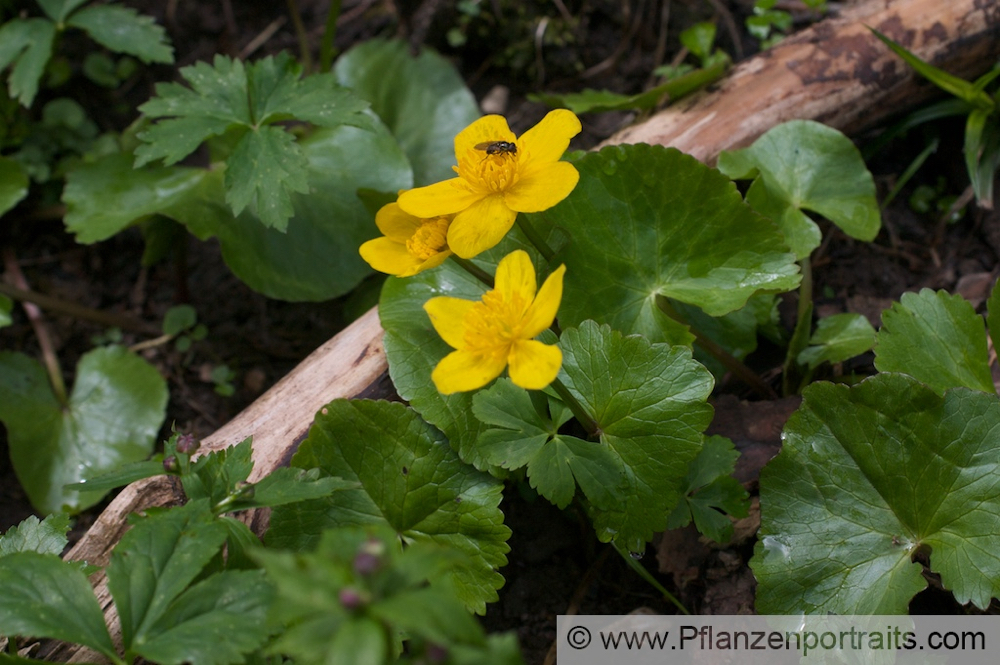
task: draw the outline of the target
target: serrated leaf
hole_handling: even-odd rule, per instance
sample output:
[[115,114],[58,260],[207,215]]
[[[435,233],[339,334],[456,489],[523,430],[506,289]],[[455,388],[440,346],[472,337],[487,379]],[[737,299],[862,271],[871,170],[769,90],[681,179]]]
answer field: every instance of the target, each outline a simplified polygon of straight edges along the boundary
[[15,19],[0,26],[0,72],[13,64],[8,81],[8,90],[11,97],[17,99],[24,107],[30,107],[37,93],[40,81],[51,55],[53,42],[55,37],[55,27],[52,22],[39,18]]
[[207,665],[225,665],[244,662],[245,655],[263,645],[268,636],[265,623],[267,612],[273,592],[262,571],[226,571],[212,576],[188,589],[174,600],[166,611],[149,631],[141,646],[135,647],[135,652],[149,661],[163,665],[181,665],[185,663],[197,663]]
[[882,325],[875,350],[875,367],[882,372],[900,372],[910,375],[940,393],[957,386],[961,386],[996,394],[989,369],[986,333],[982,318],[977,314],[971,304],[958,295],[951,295],[945,292],[923,289],[918,293],[906,293],[882,315]]
[[126,651],[139,647],[158,633],[153,627],[219,550],[226,539],[227,529],[213,517],[205,500],[188,503],[141,519],[123,536],[113,551],[107,571],[108,584],[122,624],[122,637]]
[[593,509],[594,524],[599,538],[605,542],[613,540],[632,551],[640,550],[655,532],[665,529],[668,516],[682,498],[682,490],[689,465],[702,447],[702,432],[712,419],[712,409],[706,402],[714,382],[708,370],[692,359],[690,349],[661,343],[655,344],[638,335],[627,336],[588,320],[577,329],[565,329],[559,342],[563,352],[563,366],[559,377],[597,421],[601,440],[619,460],[625,471],[626,485],[619,495],[618,505],[611,509]]
[[225,181],[227,202],[237,216],[248,206],[266,227],[272,227],[283,232],[287,229],[288,220],[294,215],[291,192],[308,193],[308,161],[293,136],[278,126],[264,126],[248,132],[240,139],[227,162]]
[[809,346],[798,355],[798,363],[814,368],[825,362],[839,363],[871,350],[876,340],[876,331],[862,314],[844,313],[823,318],[818,322],[816,330],[809,341]]
[[0,634],[7,636],[43,637],[87,646],[111,658],[118,658],[105,625],[102,610],[84,573],[75,564],[63,561],[57,555],[32,552],[17,552],[3,557],[0,573]]
[[241,443],[201,456],[191,464],[190,472],[184,475],[181,479],[185,494],[189,500],[207,499],[211,506],[216,506],[249,477],[253,467],[251,442],[253,438],[247,437]]
[[747,195],[747,201],[756,210],[774,219],[782,230],[790,247],[799,259],[805,259],[821,242],[819,229],[803,211],[808,209],[830,220],[851,237],[867,241],[874,239],[880,229],[881,219],[873,179],[854,144],[839,131],[813,121],[788,121],[773,128],[760,137],[750,147],[735,151],[724,151],[719,155],[718,168],[733,179],[757,178]]
[[558,433],[559,428],[571,414],[565,408],[562,419],[554,420],[540,415],[528,392],[505,379],[500,379],[489,388],[476,393],[473,398],[472,412],[480,420],[495,427],[482,432],[475,445],[490,464],[513,470],[525,466],[531,486],[559,508],[565,508],[573,498],[577,483],[592,504],[600,508],[611,508],[624,490],[624,472],[618,459],[604,443],[584,441],[575,437]]
[[63,22],[69,15],[69,14],[88,0],[37,0],[45,13],[55,22]]
[[87,32],[92,39],[114,52],[125,53],[136,57],[145,63],[173,63],[173,50],[169,43],[165,30],[155,22],[151,16],[141,15],[134,9],[117,5],[95,5],[80,10],[70,15],[67,25],[79,28]]
[[11,158],[0,157],[0,216],[6,213],[27,195],[29,181],[27,175],[19,163]]
[[333,72],[339,82],[372,104],[372,108],[395,136],[413,166],[414,186],[422,186],[453,177],[454,152],[453,141],[458,131],[481,116],[474,97],[462,78],[450,62],[429,48],[422,48],[418,56],[413,56],[407,43],[401,40],[370,39],[353,47],[337,59]]
[[63,487],[112,470],[123,464],[144,459],[151,453],[156,435],[163,421],[168,396],[165,381],[151,365],[122,347],[111,346],[90,351],[82,357],[77,367],[76,380],[66,405],[60,404],[53,393],[44,370],[39,363],[20,353],[0,352],[0,418],[7,426],[13,466],[33,505],[39,512],[78,511],[95,504],[103,497],[104,492],[81,492]]
[[669,318],[658,309],[656,297],[663,296],[696,305],[712,316],[719,316],[743,307],[752,294],[762,290],[785,291],[799,284],[798,269],[773,223],[753,212],[743,201],[730,180],[691,157],[673,149],[644,145],[621,145],[588,154],[573,163],[580,172],[580,183],[564,201],[546,212],[527,216],[538,229],[564,229],[572,238],[557,258],[567,266],[559,323],[567,327],[591,318],[628,334],[639,333],[656,342],[690,343],[693,339],[684,327]]
[[739,454],[730,440],[720,436],[706,437],[703,447],[689,468],[686,479],[683,499],[668,517],[667,529],[675,529],[685,526],[693,520],[699,532],[717,542],[726,542],[733,532],[732,524],[723,513],[738,517],[745,517],[748,511],[747,494],[740,483],[731,477]]
[[316,469],[308,471],[283,467],[273,471],[253,485],[254,492],[251,497],[235,501],[228,510],[234,511],[265,507],[273,507],[327,496],[336,491],[347,489],[357,489],[357,482],[343,480],[339,478],[320,477]]
[[42,522],[35,516],[30,516],[17,525],[12,527],[0,537],[0,557],[17,552],[24,552],[28,551],[59,556],[68,543],[67,534],[70,527],[69,516],[63,513],[55,513],[46,517]]
[[761,614],[905,614],[911,597],[926,586],[921,564],[913,561],[915,552],[929,553],[930,572],[940,574],[942,585],[953,593],[957,601],[985,608],[1000,592],[1000,545],[996,517],[1000,509],[1000,476],[996,473],[1000,404],[995,396],[959,387],[941,396],[907,375],[885,373],[850,387],[817,382],[805,390],[803,404],[785,426],[782,451],[761,473],[762,525],[751,564],[758,581],[756,608]]
[[454,582],[459,597],[469,608],[481,613],[485,611],[485,602],[497,599],[496,590],[504,582],[497,569],[506,563],[507,541],[511,531],[503,524],[503,515],[498,508],[502,483],[462,463],[441,434],[400,403],[337,400],[324,407],[293,460],[293,466],[321,469],[327,475],[361,483],[359,489],[339,491],[334,497],[276,508],[273,514],[267,542],[281,546],[301,548],[316,540],[322,530],[333,526],[387,524],[408,541],[427,541],[452,546],[470,557],[470,564],[449,570],[445,576]]

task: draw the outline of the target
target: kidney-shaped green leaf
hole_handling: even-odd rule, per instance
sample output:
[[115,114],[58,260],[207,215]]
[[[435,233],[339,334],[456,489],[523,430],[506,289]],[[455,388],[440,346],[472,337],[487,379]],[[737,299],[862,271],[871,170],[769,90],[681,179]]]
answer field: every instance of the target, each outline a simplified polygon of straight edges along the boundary
[[881,372],[899,372],[911,375],[940,393],[950,388],[962,386],[995,394],[989,367],[986,333],[982,317],[977,314],[971,304],[960,296],[923,288],[919,293],[906,293],[882,315],[883,324],[877,339],[875,365]]
[[468,555],[471,563],[447,571],[461,600],[471,609],[483,614],[486,602],[495,600],[503,579],[496,569],[506,564],[507,540],[510,534],[498,507],[503,483],[463,463],[438,431],[426,423],[412,410],[400,404],[381,401],[335,400],[320,411],[308,436],[291,462],[303,468],[319,467],[325,474],[360,483],[358,489],[346,489],[327,498],[275,508],[267,537],[269,544],[300,549],[313,546],[324,528],[352,525],[388,524],[405,540],[438,542],[455,548]]
[[353,90],[355,94],[368,101],[399,142],[413,166],[415,186],[422,186],[455,176],[451,168],[455,161],[453,141],[456,134],[480,116],[475,99],[454,67],[443,57],[425,47],[417,57],[411,55],[409,46],[405,41],[372,39],[353,47],[338,59],[333,71],[341,85]]
[[880,229],[881,219],[873,179],[857,149],[849,139],[839,131],[813,121],[795,120],[776,126],[757,139],[753,145],[745,149],[720,154],[718,164],[720,171],[737,180],[760,176],[748,192],[747,201],[758,211],[773,218],[781,226],[789,245],[800,259],[808,256],[821,242],[819,229],[801,210],[811,210],[827,218],[852,237],[867,241],[874,239]]
[[602,541],[615,541],[633,551],[641,551],[654,532],[665,528],[668,516],[682,498],[689,464],[697,455],[703,444],[702,432],[711,420],[713,411],[706,401],[715,382],[707,368],[692,359],[689,347],[650,343],[639,335],[623,336],[619,331],[587,321],[578,328],[563,331],[560,343],[564,358],[560,378],[594,417],[600,429],[600,443],[609,448],[624,469],[625,484],[618,494],[618,504],[608,510],[593,508],[595,530]]
[[739,309],[758,290],[782,291],[794,289],[800,280],[794,256],[789,253],[776,226],[746,205],[732,183],[717,171],[676,150],[640,144],[608,147],[574,161],[581,180],[570,196],[553,209],[529,217],[540,228],[557,228],[569,233],[570,240],[558,257],[568,266],[560,320],[563,325],[576,325],[589,318],[628,334],[641,333],[653,341],[687,342],[686,332],[660,312],[655,301],[658,294],[696,305],[714,317]]
[[996,461],[1000,455],[1000,403],[995,396],[962,388],[950,390],[942,396],[907,375],[880,374],[852,387],[819,382],[805,390],[803,404],[785,426],[783,450],[761,473],[762,528],[751,564],[758,581],[756,608],[761,614],[833,613],[838,614],[904,614],[911,597],[926,586],[921,565],[912,560],[917,552],[929,557],[930,568],[958,601],[984,608],[1000,593],[1000,479]]
[[104,347],[85,354],[78,363],[75,384],[65,407],[56,400],[42,365],[23,354],[0,352],[0,418],[7,426],[13,466],[34,507],[41,512],[79,511],[97,503],[106,492],[81,492],[63,486],[112,471],[123,464],[143,459],[151,453],[157,432],[164,419],[168,395],[165,381],[151,365],[122,347]]

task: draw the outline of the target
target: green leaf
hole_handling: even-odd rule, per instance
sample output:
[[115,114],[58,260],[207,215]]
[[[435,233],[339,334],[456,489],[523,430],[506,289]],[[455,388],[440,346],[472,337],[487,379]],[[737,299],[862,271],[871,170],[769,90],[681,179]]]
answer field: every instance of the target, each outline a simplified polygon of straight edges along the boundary
[[196,501],[142,518],[123,536],[113,551],[107,571],[108,584],[122,624],[122,637],[126,651],[141,649],[148,639],[160,633],[157,623],[219,550],[226,539],[227,530],[209,511],[207,501]]
[[38,86],[51,55],[53,42],[55,37],[55,26],[48,20],[37,18],[30,19],[15,19],[0,26],[0,72],[13,64],[8,82],[8,90],[11,97],[17,99],[24,107],[30,107],[38,91]]
[[13,301],[5,295],[0,295],[0,328],[1,328],[11,325],[12,321],[11,313],[13,306]]
[[936,292],[923,288],[919,293],[906,293],[882,315],[883,323],[875,350],[875,367],[882,372],[899,372],[907,374],[924,383],[940,394],[958,385],[990,393],[995,393],[989,367],[986,334],[982,318],[976,314],[971,304],[958,295],[953,296],[943,291]]
[[163,421],[168,396],[165,381],[151,365],[122,347],[111,346],[94,350],[84,355],[77,366],[75,383],[66,405],[60,404],[53,393],[44,370],[39,363],[19,353],[0,352],[0,418],[7,426],[13,466],[32,503],[39,512],[78,511],[95,504],[103,497],[104,492],[84,492],[64,489],[65,485],[111,471],[123,464],[147,458],[152,450],[156,435]]
[[268,57],[255,63],[248,68],[250,97],[253,105],[253,116],[258,124],[291,117],[306,121],[318,126],[333,128],[346,124],[365,129],[371,129],[371,124],[364,112],[369,105],[352,90],[340,86],[333,74],[313,74],[300,79],[302,68],[289,54],[283,52],[274,58]]
[[27,175],[19,163],[11,158],[0,157],[0,216],[6,213],[27,195],[29,181]]
[[580,172],[580,182],[567,199],[544,213],[528,216],[538,229],[563,228],[572,238],[558,257],[567,267],[559,324],[574,325],[591,318],[628,334],[641,333],[651,340],[690,343],[693,337],[682,327],[660,312],[655,299],[661,295],[700,306],[710,316],[719,316],[743,307],[752,294],[762,290],[785,291],[796,287],[800,279],[797,266],[773,223],[753,212],[742,200],[734,185],[719,173],[674,149],[643,145],[622,145],[587,154],[574,163]]
[[681,499],[688,466],[702,447],[702,432],[712,419],[712,408],[705,402],[713,387],[712,375],[691,357],[691,351],[687,347],[652,344],[639,335],[624,336],[619,332],[588,320],[577,329],[565,329],[559,342],[563,352],[563,364],[560,379],[595,418],[599,427],[601,443],[609,448],[626,472],[626,487],[618,493],[618,505],[607,510],[594,507],[594,524],[599,538],[604,542],[613,540],[632,551],[641,550],[644,543],[666,527],[667,517]]
[[993,181],[1000,162],[1000,129],[997,117],[992,113],[977,108],[971,112],[967,119],[964,146],[965,161],[974,192],[981,207],[988,208],[993,205]]
[[353,47],[338,58],[333,70],[338,82],[372,104],[372,108],[390,130],[404,150],[413,168],[415,186],[422,186],[453,177],[452,166],[455,162],[453,140],[458,131],[480,117],[478,105],[461,76],[450,62],[429,48],[422,48],[418,56],[413,56],[407,43],[401,40],[370,39]]
[[103,613],[86,577],[76,564],[64,561],[54,554],[42,554],[34,552],[17,552],[3,557],[0,573],[0,634],[7,636],[42,637],[84,645],[112,658],[118,658],[105,624]]
[[184,663],[197,663],[207,665],[225,665],[244,662],[244,655],[262,646],[268,636],[265,623],[267,612],[273,592],[262,571],[227,571],[212,576],[192,587],[176,598],[148,633],[142,644],[134,647],[135,652],[147,660],[162,665],[180,665]]
[[809,346],[798,355],[798,363],[814,368],[825,362],[839,363],[871,350],[876,340],[876,331],[862,314],[845,313],[830,316],[820,320],[815,331],[809,341]]
[[247,480],[253,468],[251,437],[247,437],[241,443],[201,456],[191,464],[190,472],[183,475],[181,479],[185,494],[189,500],[207,499],[212,506],[216,506],[230,495],[236,488]]
[[710,436],[705,439],[704,445],[688,470],[683,499],[668,517],[667,529],[673,529],[685,526],[693,520],[699,532],[717,542],[725,542],[731,537],[733,529],[731,522],[723,513],[738,517],[745,517],[748,513],[747,493],[736,479],[731,477],[739,453],[728,438],[717,436]]
[[994,348],[998,348],[1000,340],[1000,290],[995,283],[987,302],[987,312],[986,321],[990,338]]
[[324,497],[340,490],[358,488],[358,483],[330,477],[321,477],[316,469],[307,470],[283,467],[276,469],[253,485],[253,493],[251,497],[240,499],[228,507],[229,511],[245,510],[251,508],[272,507]]
[[874,239],[880,229],[881,219],[873,179],[854,144],[839,131],[813,121],[790,121],[774,127],[759,138],[749,148],[719,154],[718,167],[723,173],[735,179],[759,177],[748,192],[747,201],[755,210],[772,218],[778,223],[789,245],[800,260],[806,257],[821,243],[819,228],[803,211],[808,209],[830,220],[851,237],[867,241]]
[[55,22],[62,22],[77,8],[89,0],[37,0],[45,13]]
[[468,555],[470,564],[449,569],[444,577],[454,582],[461,601],[479,613],[485,612],[485,602],[495,600],[503,579],[496,570],[506,563],[507,541],[510,533],[497,506],[501,497],[502,483],[462,463],[441,434],[403,405],[385,402],[335,400],[321,410],[307,438],[293,459],[293,465],[305,468],[319,467],[326,475],[360,483],[360,488],[343,490],[332,497],[277,508],[273,514],[267,542],[272,545],[301,548],[316,540],[323,529],[337,526],[387,524],[406,541],[431,542],[451,546]]
[[[607,446],[601,443],[584,441],[575,437],[558,433],[559,427],[571,417],[569,410],[560,404],[557,418],[549,418],[547,405],[533,405],[533,396],[541,393],[529,393],[506,379],[500,379],[489,388],[477,392],[473,397],[473,413],[479,420],[495,427],[482,432],[475,445],[491,464],[512,470],[526,466],[530,483],[539,493],[562,510],[572,501],[577,483],[592,504],[601,508],[612,508],[624,488],[624,472],[618,459]],[[547,411],[544,416],[539,413],[539,406]]]
[[55,513],[46,517],[42,522],[32,515],[22,521],[19,525],[11,527],[7,532],[0,537],[0,557],[17,552],[24,552],[28,551],[59,556],[68,543],[67,534],[70,527],[69,516],[63,513]]
[[294,215],[291,192],[308,193],[308,161],[292,135],[282,128],[274,126],[264,126],[245,134],[236,146],[227,162],[228,166],[225,177],[226,199],[234,214],[238,215],[248,206],[266,227],[272,227],[282,232],[287,229],[288,220]]
[[155,23],[152,17],[140,14],[134,9],[117,5],[95,5],[77,11],[66,21],[67,25],[85,30],[96,42],[115,52],[124,53],[137,57],[144,63],[173,63],[173,50],[163,28]]
[[911,597],[926,586],[921,564],[913,560],[914,554],[929,555],[930,569],[961,604],[971,602],[983,609],[1000,593],[1000,538],[995,525],[1000,508],[1000,480],[994,463],[1000,453],[995,433],[1000,426],[1000,403],[995,396],[960,388],[940,395],[906,375],[880,374],[852,387],[822,383],[814,384],[805,390],[803,404],[785,426],[782,451],[761,473],[762,524],[751,565],[758,580],[756,610],[763,614],[905,614]]
[[165,474],[162,455],[156,455],[153,459],[134,462],[121,465],[109,473],[102,474],[73,483],[66,484],[66,488],[80,491],[97,492],[106,492],[119,487],[123,487],[135,481]]
[[163,334],[174,336],[179,334],[193,327],[197,322],[197,311],[190,305],[185,304],[172,306],[165,314],[162,326]]
[[710,56],[715,42],[716,33],[717,29],[715,23],[710,22],[697,23],[682,31],[680,38],[681,44],[697,57],[702,60]]

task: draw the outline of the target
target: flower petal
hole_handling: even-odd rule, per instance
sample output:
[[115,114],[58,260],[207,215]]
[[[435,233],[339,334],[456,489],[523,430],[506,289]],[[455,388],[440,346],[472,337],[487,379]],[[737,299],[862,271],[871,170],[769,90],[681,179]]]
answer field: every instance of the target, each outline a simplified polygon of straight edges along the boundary
[[493,195],[479,200],[465,210],[456,215],[449,228],[447,239],[448,245],[460,258],[472,258],[499,243],[514,224],[516,213],[505,205],[503,195]]
[[419,218],[426,219],[455,213],[468,208],[482,198],[484,194],[471,191],[465,181],[460,178],[453,178],[430,185],[405,191],[400,194],[397,202],[402,210]]
[[405,243],[421,225],[421,219],[403,211],[397,203],[393,202],[382,207],[376,214],[375,222],[380,231],[387,237],[397,241]]
[[449,250],[445,250],[434,255],[427,259],[421,264],[410,271],[401,272],[398,276],[401,277],[408,277],[427,270],[437,267],[443,263],[453,252]]
[[465,316],[476,303],[468,300],[444,296],[440,296],[428,300],[423,306],[428,315],[433,326],[443,340],[453,348],[459,349],[465,346],[464,338],[465,334]]
[[582,129],[580,121],[574,113],[565,109],[558,109],[549,112],[537,125],[522,134],[519,143],[520,148],[524,153],[524,158],[532,162],[549,163],[558,161],[567,149],[571,138],[577,135]]
[[456,156],[459,160],[470,150],[474,149],[477,144],[498,141],[515,142],[515,135],[511,131],[505,118],[499,115],[488,115],[480,118],[461,131],[456,137],[454,142]]
[[[511,302],[516,295],[528,306],[534,298],[537,286],[534,267],[528,254],[522,250],[516,250],[502,258],[497,267],[495,277],[496,290],[506,302]],[[527,337],[534,337],[538,332]]]
[[506,364],[506,359],[498,354],[487,354],[458,350],[444,357],[438,364],[432,373],[431,377],[438,391],[445,395],[453,393],[474,390],[484,386],[501,374]]
[[422,262],[408,251],[405,245],[386,237],[381,237],[363,243],[359,249],[360,255],[371,267],[377,271],[392,275],[415,274],[409,271],[418,267]]
[[560,349],[553,345],[547,345],[534,340],[514,342],[509,358],[509,375],[514,384],[529,390],[540,390],[549,385],[557,377],[562,361],[562,355]]
[[561,265],[547,277],[533,302],[526,312],[522,321],[522,335],[527,338],[533,338],[552,325],[558,311],[561,301],[564,274],[566,269],[565,265]]
[[573,165],[567,162],[555,162],[525,172],[517,182],[505,192],[504,198],[507,206],[518,212],[539,212],[552,207],[568,196],[579,182],[579,173]]

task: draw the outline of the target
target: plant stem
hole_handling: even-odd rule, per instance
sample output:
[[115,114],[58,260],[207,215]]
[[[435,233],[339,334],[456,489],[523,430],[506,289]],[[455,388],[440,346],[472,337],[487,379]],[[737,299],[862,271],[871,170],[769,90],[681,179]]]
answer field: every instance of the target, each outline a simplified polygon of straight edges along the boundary
[[450,257],[454,262],[465,270],[474,277],[491,289],[495,289],[495,284],[493,276],[474,264],[469,260],[461,258],[453,253]]
[[687,326],[695,338],[695,343],[714,358],[724,365],[726,369],[743,381],[762,397],[766,399],[776,399],[777,395],[774,390],[740,360],[732,355],[719,345],[688,324],[665,297],[657,295],[656,300],[657,305],[662,312],[675,321]]
[[557,377],[550,385],[560,398],[570,409],[576,418],[585,429],[590,437],[597,437],[602,433],[598,423],[560,380]]
[[299,43],[301,63],[305,72],[308,73],[312,71],[312,63],[308,37],[297,4],[296,0],[287,0],[288,7]]
[[19,288],[0,282],[0,293],[18,301],[33,303],[44,309],[68,315],[78,319],[90,321],[108,327],[113,327],[148,335],[158,335],[162,332],[155,326],[134,318],[93,309],[71,302],[29,290]]
[[684,614],[690,616],[690,613],[682,603],[670,593],[635,559],[617,543],[612,540],[612,544],[615,549],[622,557],[631,569],[661,593],[663,597],[673,604]]
[[539,234],[531,223],[525,219],[522,215],[518,214],[516,221],[519,228],[532,245],[541,253],[544,259],[548,262],[555,256],[555,252]]
[[800,284],[796,326],[789,344],[783,369],[782,386],[783,395],[787,396],[793,394],[798,385],[799,373],[799,366],[797,357],[806,346],[811,335],[812,317],[813,309],[811,264],[808,257],[800,262],[802,279]]
[[332,0],[328,14],[323,37],[320,48],[320,71],[325,73],[330,71],[336,51],[334,46],[337,27],[337,22],[341,13],[341,0]]

